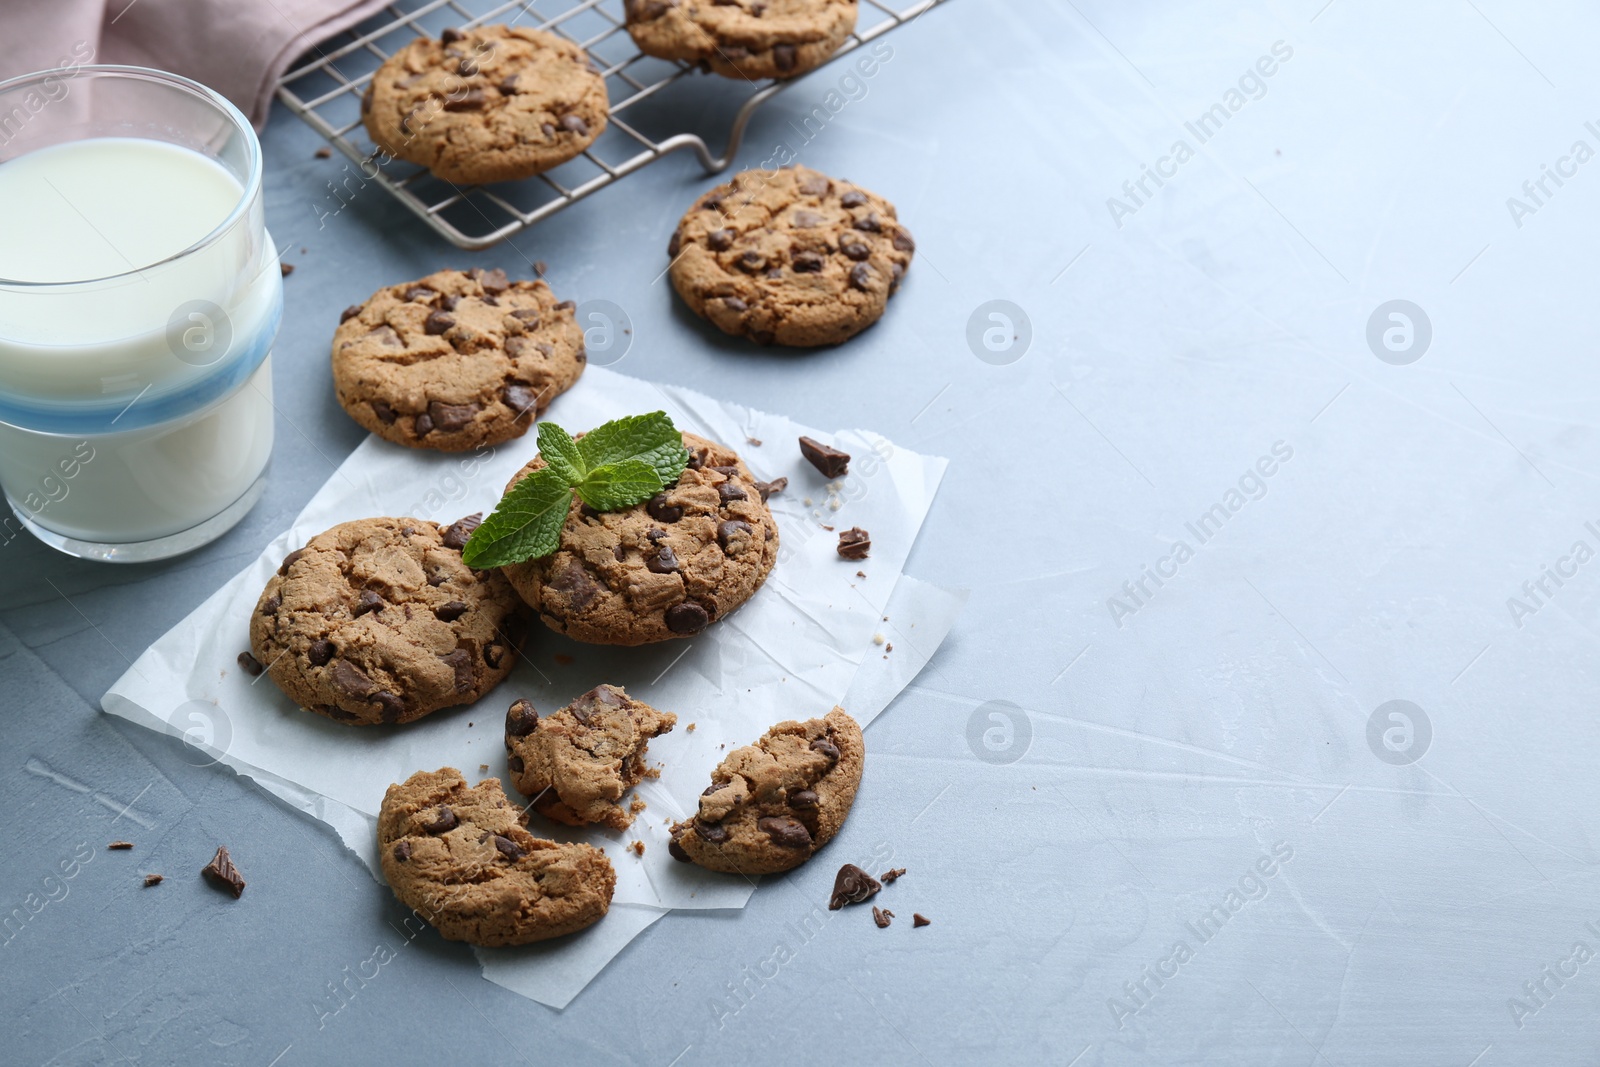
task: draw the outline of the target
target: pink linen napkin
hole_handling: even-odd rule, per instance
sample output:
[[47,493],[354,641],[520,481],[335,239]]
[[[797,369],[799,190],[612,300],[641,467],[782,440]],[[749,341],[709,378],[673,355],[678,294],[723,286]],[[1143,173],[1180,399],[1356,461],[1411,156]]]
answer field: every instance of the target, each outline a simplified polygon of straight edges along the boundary
[[129,64],[163,69],[202,82],[233,101],[258,129],[265,125],[276,81],[297,57],[383,8],[388,0],[3,0],[0,4],[0,80],[40,70],[70,68],[89,63]]

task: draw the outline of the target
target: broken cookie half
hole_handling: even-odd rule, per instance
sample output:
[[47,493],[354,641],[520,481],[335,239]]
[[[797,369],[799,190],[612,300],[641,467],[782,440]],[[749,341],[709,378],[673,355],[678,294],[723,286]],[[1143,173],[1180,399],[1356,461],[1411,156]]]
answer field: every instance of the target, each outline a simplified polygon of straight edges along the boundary
[[676,716],[629,697],[622,687],[602,685],[580,696],[563,709],[541,717],[528,700],[517,700],[507,712],[505,740],[509,766],[516,789],[532,799],[532,807],[547,818],[572,826],[599,824],[618,830],[629,828],[635,812],[620,803],[625,793],[651,774],[644,761],[649,740],[674,728]]
[[673,826],[670,852],[675,858],[720,872],[754,875],[787,871],[805,862],[838,833],[853,803],[864,765],[864,746],[860,726],[837,706],[823,718],[781,722],[769,729],[756,744],[733,750],[712,773],[712,781],[699,800],[698,814]]

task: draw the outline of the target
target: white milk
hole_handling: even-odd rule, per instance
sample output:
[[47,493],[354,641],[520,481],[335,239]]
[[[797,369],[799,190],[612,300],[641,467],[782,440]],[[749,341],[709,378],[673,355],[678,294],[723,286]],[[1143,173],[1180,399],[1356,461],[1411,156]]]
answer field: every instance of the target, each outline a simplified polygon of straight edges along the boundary
[[[104,543],[146,542],[196,527],[241,498],[262,473],[271,450],[273,418],[269,349],[281,311],[281,278],[274,249],[261,224],[259,196],[241,208],[244,187],[225,167],[199,153],[166,142],[132,138],[96,138],[50,146],[0,164],[0,449],[0,480],[14,508],[45,529],[79,540]],[[9,518],[0,543],[16,532]]]

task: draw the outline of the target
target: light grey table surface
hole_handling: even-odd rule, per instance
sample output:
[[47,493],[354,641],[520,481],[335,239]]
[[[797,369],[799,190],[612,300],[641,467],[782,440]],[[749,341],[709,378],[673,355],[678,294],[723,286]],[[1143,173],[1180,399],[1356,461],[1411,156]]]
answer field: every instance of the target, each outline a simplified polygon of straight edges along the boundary
[[[794,132],[840,72],[806,78],[760,112],[737,167],[793,141],[801,161],[888,195],[919,241],[910,278],[879,325],[838,350],[761,352],[695,321],[659,278],[672,225],[708,180],[687,155],[672,158],[480,256],[450,249],[376,189],[321,222],[344,161],[313,159],[318,138],[280,106],[264,135],[268,224],[293,265],[276,353],[277,441],[267,495],[235,530],[201,552],[156,566],[75,563],[25,538],[0,548],[1,911],[15,916],[0,948],[0,1060],[18,1063],[1029,1063],[1593,1063],[1600,951],[1594,662],[1600,590],[1575,541],[1594,547],[1596,434],[1592,238],[1600,219],[1600,171],[1573,144],[1596,147],[1596,13],[1577,4],[1294,2],[1139,4],[956,0],[891,38],[894,58],[807,144]],[[325,829],[173,742],[100,714],[98,699],[137,654],[257,554],[362,438],[328,388],[327,341],[340,309],[384,285],[452,265],[498,265],[521,277],[541,258],[559,295],[618,302],[636,330],[621,369],[825,426],[862,426],[953,462],[907,571],[972,593],[963,617],[927,670],[868,732],[869,769],[837,853],[878,854],[911,871],[883,900],[899,918],[881,932],[859,908],[800,933],[833,881],[829,854],[762,887],[742,912],[668,916],[627,948],[569,1008],[558,1013],[484,981],[465,947],[399,931],[404,910]],[[968,343],[969,317],[996,298],[1026,309],[1030,344],[987,362]],[[251,884],[235,903],[196,877],[217,842],[229,844]],[[1432,332],[1425,346],[1380,304],[1411,300]]]

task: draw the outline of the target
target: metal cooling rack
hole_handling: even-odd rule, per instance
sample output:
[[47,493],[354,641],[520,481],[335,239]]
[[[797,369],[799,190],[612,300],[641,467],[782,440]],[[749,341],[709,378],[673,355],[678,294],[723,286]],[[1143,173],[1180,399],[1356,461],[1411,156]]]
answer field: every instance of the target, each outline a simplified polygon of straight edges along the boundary
[[[707,172],[715,174],[730,166],[756,107],[792,83],[785,81],[740,82],[714,75],[694,77],[695,65],[641,55],[624,29],[620,0],[515,0],[475,15],[456,0],[421,0],[415,4],[398,3],[315,50],[315,58],[289,71],[278,84],[277,96],[361,170],[333,193],[337,198],[373,183],[388,191],[454,245],[471,251],[488,247],[676,151],[691,148]],[[556,33],[582,46],[605,78],[611,103],[607,129],[581,156],[534,178],[489,186],[459,186],[433,177],[426,169],[397,159],[380,168],[359,116],[359,99],[377,69],[392,53],[419,36],[436,37],[447,26],[465,27],[503,21]],[[858,26],[829,63],[905,24],[947,0],[919,0],[896,9],[878,0],[860,0]],[[714,154],[701,133],[727,130],[722,154]],[[698,120],[699,130],[683,129],[686,117]],[[548,16],[537,8],[564,9]]]

